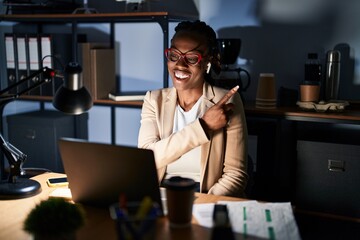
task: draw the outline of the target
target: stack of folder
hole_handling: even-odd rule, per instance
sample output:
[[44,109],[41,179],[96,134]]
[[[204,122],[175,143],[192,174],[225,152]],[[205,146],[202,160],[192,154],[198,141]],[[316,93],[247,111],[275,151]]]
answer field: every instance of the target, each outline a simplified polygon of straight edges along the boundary
[[[71,34],[57,34],[5,33],[6,64],[7,70],[7,84],[10,86],[15,83],[44,67],[48,67],[53,69],[60,74],[64,71],[64,67],[68,62],[72,60],[72,38]],[[63,80],[59,78],[54,78],[51,84],[44,84],[40,87],[33,90],[28,93],[29,95],[44,96],[53,96],[58,88],[62,85]],[[16,88],[12,89],[10,93],[17,93],[29,87],[33,84],[39,81],[42,76],[40,75],[20,85]],[[80,42],[86,40],[85,35],[79,37]]]

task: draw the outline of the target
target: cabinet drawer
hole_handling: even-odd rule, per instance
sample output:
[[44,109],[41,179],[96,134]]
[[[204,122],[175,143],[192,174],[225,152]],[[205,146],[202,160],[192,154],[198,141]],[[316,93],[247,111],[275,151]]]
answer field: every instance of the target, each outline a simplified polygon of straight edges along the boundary
[[295,203],[297,207],[304,209],[355,217],[360,217],[360,146],[306,141],[298,141],[297,147],[296,182],[295,197]]
[[76,125],[81,125],[87,129],[87,118],[82,119],[77,122],[74,116],[64,114],[57,111],[38,111],[32,112],[7,116],[9,142],[22,152],[28,156],[23,166],[33,168],[46,168],[52,171],[59,172],[64,172],[57,144],[60,137],[82,137],[77,135]]

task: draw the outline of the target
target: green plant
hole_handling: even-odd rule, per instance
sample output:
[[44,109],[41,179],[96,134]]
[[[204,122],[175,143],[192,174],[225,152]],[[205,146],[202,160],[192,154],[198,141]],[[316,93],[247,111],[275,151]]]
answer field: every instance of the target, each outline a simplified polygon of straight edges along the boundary
[[85,221],[85,217],[83,208],[80,205],[71,203],[61,198],[50,198],[39,203],[29,214],[26,219],[24,223],[24,230],[36,236],[54,236],[59,235],[74,234],[80,227],[84,225]]

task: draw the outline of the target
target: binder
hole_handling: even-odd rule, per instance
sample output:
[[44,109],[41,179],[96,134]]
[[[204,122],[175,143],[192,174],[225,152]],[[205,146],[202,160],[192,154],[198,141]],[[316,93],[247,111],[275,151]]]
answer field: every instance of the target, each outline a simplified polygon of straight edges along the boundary
[[[53,68],[52,49],[52,39],[51,35],[40,35],[40,57],[41,55],[40,63],[40,67],[46,67],[54,69]],[[40,88],[40,94],[43,96],[53,96],[53,91],[52,84],[48,83],[47,84],[43,84]],[[40,76],[41,79],[44,76]]]
[[[38,35],[36,34],[28,34],[26,39],[27,47],[28,64],[27,67],[29,76],[40,69],[40,62],[39,57],[40,59],[40,53],[39,49],[40,45]],[[39,82],[40,80],[40,76],[35,76],[30,80],[28,85],[29,87]],[[29,95],[41,95],[40,88],[35,88],[29,92]]]
[[101,99],[108,99],[108,93],[115,90],[115,56],[114,49],[90,49],[91,69],[91,87],[93,96],[92,96],[94,100]]
[[[16,34],[16,38],[17,56],[17,81],[19,81],[27,77],[28,76],[27,67],[27,55],[26,50],[27,52],[26,45],[26,35],[18,34]],[[27,84],[25,81],[25,83],[18,85],[17,91],[19,92],[27,88]]]
[[[63,75],[65,75],[64,71],[67,64],[72,61],[73,46],[72,41],[73,41],[72,34],[63,34],[59,33],[61,34],[51,34],[52,39],[53,68],[57,72],[63,73]],[[56,77],[53,80],[53,86],[52,84],[53,90],[53,94],[54,96],[56,92],[63,84],[63,79]],[[82,38],[83,34],[79,34],[77,38],[79,42]]]
[[[12,34],[7,34],[6,32],[5,37],[5,50],[6,58],[7,82],[8,86],[10,86],[16,83],[16,71],[15,56],[15,52],[14,35]],[[16,89],[13,89],[8,92],[10,93],[16,93]]]
[[[94,64],[90,53],[90,50],[95,49],[105,49],[110,47],[109,43],[93,42],[85,42],[79,44],[79,55],[80,57],[79,62],[81,65],[83,71],[82,72],[83,81],[84,85],[90,93],[93,99],[94,100],[98,98],[99,97],[96,91],[96,85],[93,79],[92,70],[91,70]],[[104,94],[99,94],[102,95]]]

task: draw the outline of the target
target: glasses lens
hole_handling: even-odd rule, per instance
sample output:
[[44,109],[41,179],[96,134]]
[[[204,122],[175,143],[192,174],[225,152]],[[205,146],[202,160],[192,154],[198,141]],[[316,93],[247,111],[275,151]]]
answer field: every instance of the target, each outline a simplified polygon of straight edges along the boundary
[[167,59],[172,62],[176,62],[180,60],[183,57],[187,65],[195,65],[199,63],[201,59],[201,55],[200,54],[192,53],[183,54],[173,49],[170,48],[165,51],[165,52]]
[[198,63],[200,60],[200,55],[192,53],[191,54],[187,54],[185,55],[185,59],[186,63],[190,65],[194,65]]
[[175,51],[171,49],[168,49],[166,52],[166,56],[169,61],[176,62],[181,58],[181,55]]

